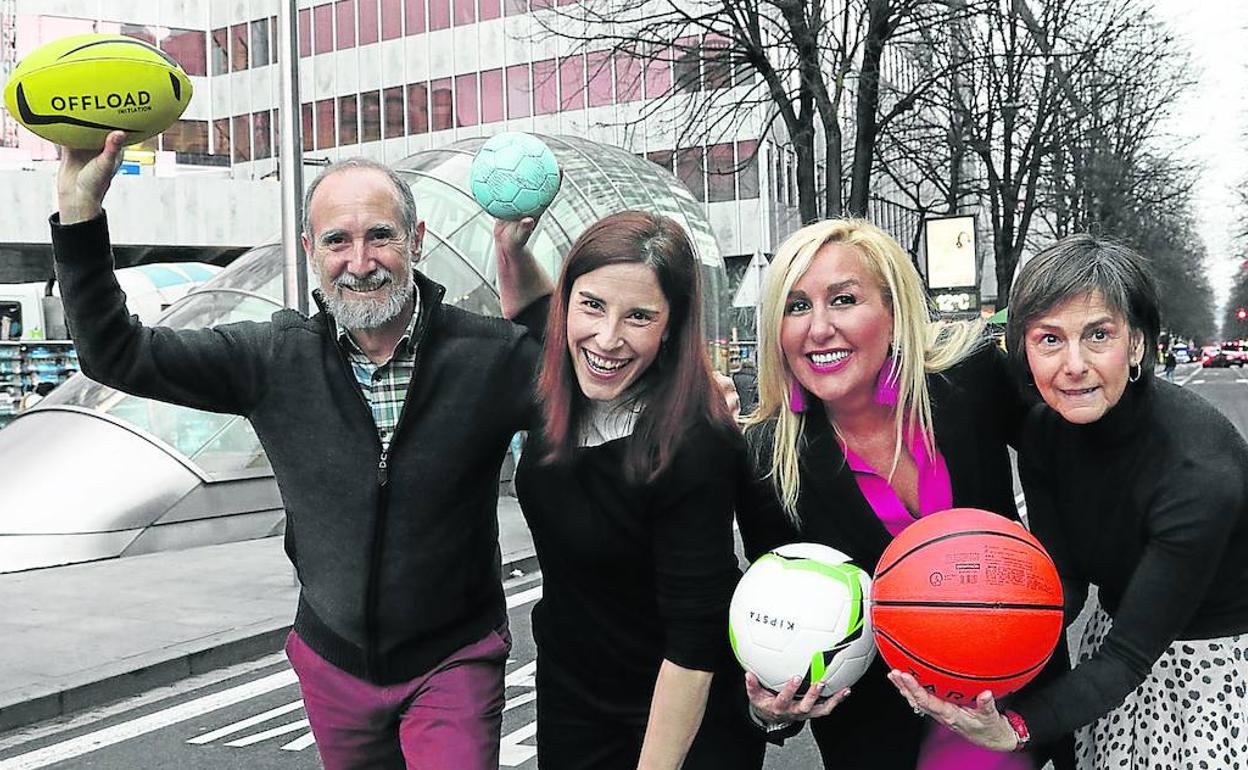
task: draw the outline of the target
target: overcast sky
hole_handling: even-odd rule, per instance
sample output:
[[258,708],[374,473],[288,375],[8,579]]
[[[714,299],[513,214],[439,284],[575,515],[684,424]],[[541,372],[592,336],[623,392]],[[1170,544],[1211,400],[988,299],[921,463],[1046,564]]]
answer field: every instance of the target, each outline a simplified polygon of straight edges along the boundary
[[1210,274],[1219,302],[1225,301],[1229,284],[1241,262],[1232,255],[1231,231],[1238,213],[1232,203],[1232,190],[1248,181],[1248,3],[1243,0],[1153,0],[1156,10],[1189,45],[1199,82],[1175,108],[1174,134],[1189,139],[1188,149],[1192,158],[1204,164],[1195,202],[1204,240],[1210,255]]

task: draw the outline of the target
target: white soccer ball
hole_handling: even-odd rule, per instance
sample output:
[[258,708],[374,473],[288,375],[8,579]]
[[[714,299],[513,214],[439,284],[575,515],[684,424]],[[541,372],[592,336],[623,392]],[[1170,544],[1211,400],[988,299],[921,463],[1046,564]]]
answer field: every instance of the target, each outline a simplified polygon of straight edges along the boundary
[[869,609],[871,577],[839,551],[813,542],[785,545],[759,557],[747,571],[736,588],[730,607],[729,635],[736,658],[743,668],[755,674],[763,686],[777,692],[795,675],[805,678],[799,693],[804,693],[811,683],[821,683],[821,697],[831,695],[853,684],[866,672],[876,654]]

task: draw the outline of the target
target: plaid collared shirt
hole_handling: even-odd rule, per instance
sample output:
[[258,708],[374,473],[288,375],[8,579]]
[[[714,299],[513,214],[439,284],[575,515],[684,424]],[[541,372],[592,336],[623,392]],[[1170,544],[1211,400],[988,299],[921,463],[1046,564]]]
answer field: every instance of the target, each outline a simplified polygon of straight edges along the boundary
[[404,335],[398,343],[390,359],[381,365],[374,364],[352,338],[348,330],[339,325],[338,321],[330,315],[338,343],[347,356],[359,387],[371,409],[383,450],[388,451],[393,432],[398,423],[415,367],[415,351],[411,343],[418,319],[420,305],[418,291],[414,304],[414,312]]

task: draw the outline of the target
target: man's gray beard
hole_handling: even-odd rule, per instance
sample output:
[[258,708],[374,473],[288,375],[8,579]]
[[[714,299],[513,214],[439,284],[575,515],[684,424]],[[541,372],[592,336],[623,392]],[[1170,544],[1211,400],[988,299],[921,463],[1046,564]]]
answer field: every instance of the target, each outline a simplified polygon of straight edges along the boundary
[[414,279],[409,269],[406,282],[400,283],[391,282],[391,290],[385,298],[380,300],[360,299],[347,300],[343,297],[341,284],[336,283],[333,291],[326,293],[324,297],[327,308],[340,325],[350,330],[369,330],[379,328],[399,316],[405,304],[414,297]]

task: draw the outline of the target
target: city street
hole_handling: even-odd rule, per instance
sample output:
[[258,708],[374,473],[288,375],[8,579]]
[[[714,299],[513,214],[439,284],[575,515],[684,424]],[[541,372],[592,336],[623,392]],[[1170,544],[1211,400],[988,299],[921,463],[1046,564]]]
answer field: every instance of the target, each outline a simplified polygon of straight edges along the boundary
[[[184,770],[316,768],[320,766],[302,708],[294,675],[282,655],[271,655],[260,660],[200,676],[67,719],[38,724],[0,736],[0,770],[33,770],[37,768],[91,768],[126,770],[175,767]],[[528,613],[542,591],[540,573],[510,577],[505,584],[514,645],[508,667],[501,764],[505,768],[535,768],[534,650]],[[1248,436],[1248,371],[1240,369],[1203,369],[1187,364],[1179,368],[1175,380],[1210,400]],[[818,757],[807,732],[780,750],[769,751],[767,769],[818,767]]]

